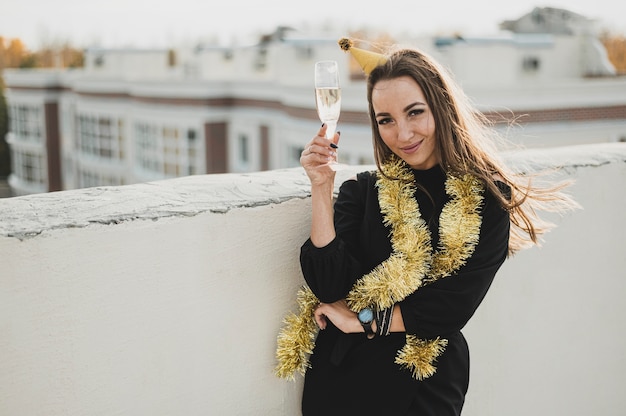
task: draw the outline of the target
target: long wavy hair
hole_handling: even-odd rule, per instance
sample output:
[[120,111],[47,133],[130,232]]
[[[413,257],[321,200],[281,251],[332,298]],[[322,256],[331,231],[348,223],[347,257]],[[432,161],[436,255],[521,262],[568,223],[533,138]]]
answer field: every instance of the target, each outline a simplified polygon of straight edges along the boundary
[[[367,79],[367,97],[369,105],[369,115],[372,128],[374,153],[376,164],[381,173],[385,174],[383,165],[393,154],[380,135],[372,102],[372,91],[378,82],[407,76],[415,80],[422,90],[435,120],[435,152],[444,171],[455,174],[472,174],[484,183],[487,189],[495,195],[502,207],[509,212],[511,223],[509,250],[510,255],[523,248],[540,244],[540,237],[555,225],[539,217],[538,211],[563,212],[576,208],[577,204],[562,191],[570,182],[562,182],[540,186],[534,183],[532,175],[513,172],[501,159],[497,144],[501,140],[487,118],[473,107],[468,98],[453,80],[450,74],[433,59],[426,54],[414,49],[400,49],[388,54],[388,61],[372,70]],[[497,185],[498,180],[510,186],[510,195],[504,195]]]

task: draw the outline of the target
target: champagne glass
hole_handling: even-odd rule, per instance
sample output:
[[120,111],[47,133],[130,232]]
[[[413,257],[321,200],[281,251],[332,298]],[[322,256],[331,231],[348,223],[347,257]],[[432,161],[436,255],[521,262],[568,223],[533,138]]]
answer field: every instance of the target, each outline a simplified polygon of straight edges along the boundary
[[[341,105],[341,91],[339,87],[339,78],[338,65],[336,61],[328,60],[315,62],[315,84],[316,106],[320,120],[327,125],[326,136],[328,139],[332,140],[335,133],[340,113]],[[337,166],[337,161],[328,163],[332,168]]]

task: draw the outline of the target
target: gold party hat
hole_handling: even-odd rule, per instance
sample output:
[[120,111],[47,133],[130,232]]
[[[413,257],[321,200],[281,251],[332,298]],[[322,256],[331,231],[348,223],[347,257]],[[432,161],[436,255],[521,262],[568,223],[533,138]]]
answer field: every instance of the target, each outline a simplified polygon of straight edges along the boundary
[[357,48],[355,48],[352,40],[348,38],[343,38],[338,41],[339,46],[345,51],[349,51],[351,54],[359,64],[365,73],[369,75],[372,70],[378,66],[386,62],[387,58],[383,55],[375,52]]

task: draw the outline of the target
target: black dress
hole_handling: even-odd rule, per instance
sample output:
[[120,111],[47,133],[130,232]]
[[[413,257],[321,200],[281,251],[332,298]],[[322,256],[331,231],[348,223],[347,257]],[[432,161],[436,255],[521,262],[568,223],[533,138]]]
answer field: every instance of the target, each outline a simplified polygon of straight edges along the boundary
[[[480,304],[507,254],[510,221],[508,214],[489,192],[485,191],[479,242],[473,254],[455,274],[419,288],[400,303],[406,331],[423,339],[433,339],[439,336],[448,340],[448,345],[436,363],[437,370],[434,375],[421,381],[415,379],[410,372],[394,362],[395,355],[405,345],[405,333],[396,333],[368,340],[364,333],[344,334],[331,323],[319,333],[305,378],[302,406],[303,416],[362,415],[460,415],[469,381],[469,350],[461,330]],[[355,281],[388,258],[392,251],[389,228],[384,225],[377,197],[375,172],[365,172],[342,184],[335,206],[335,225],[337,237],[325,247],[317,248],[308,239],[301,249],[301,266],[306,282],[321,302],[330,303],[345,298]],[[446,177],[440,166],[423,171],[413,170],[417,183],[427,189],[430,196],[418,188],[416,195],[422,216],[429,226],[434,248],[438,243],[439,215],[444,204],[449,200],[444,187]]]

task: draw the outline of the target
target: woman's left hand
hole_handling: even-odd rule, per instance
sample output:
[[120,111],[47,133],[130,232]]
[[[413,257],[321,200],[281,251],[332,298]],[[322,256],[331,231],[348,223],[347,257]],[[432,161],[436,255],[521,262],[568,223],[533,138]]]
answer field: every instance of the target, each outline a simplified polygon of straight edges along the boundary
[[340,330],[345,333],[352,333],[363,332],[363,328],[359,322],[356,313],[350,310],[345,300],[344,299],[331,303],[320,303],[314,312],[314,317],[321,330],[325,329],[327,325],[327,320],[329,320]]

